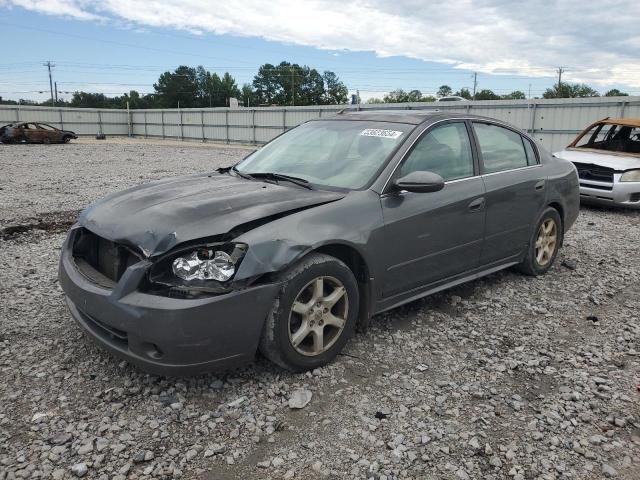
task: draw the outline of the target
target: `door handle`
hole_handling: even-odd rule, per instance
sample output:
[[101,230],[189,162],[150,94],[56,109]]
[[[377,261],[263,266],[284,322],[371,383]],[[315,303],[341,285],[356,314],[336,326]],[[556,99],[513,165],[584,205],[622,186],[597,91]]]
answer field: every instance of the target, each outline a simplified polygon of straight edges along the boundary
[[469,211],[474,212],[483,210],[485,203],[485,199],[484,197],[480,197],[474,200],[468,205]]
[[539,191],[544,189],[545,185],[545,180],[542,180],[535,184],[535,190]]

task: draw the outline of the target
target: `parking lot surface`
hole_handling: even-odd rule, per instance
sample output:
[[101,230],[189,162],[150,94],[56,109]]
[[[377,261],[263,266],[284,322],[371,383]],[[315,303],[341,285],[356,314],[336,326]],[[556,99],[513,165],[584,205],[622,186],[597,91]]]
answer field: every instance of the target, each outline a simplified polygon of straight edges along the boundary
[[[640,478],[640,212],[584,208],[549,274],[534,279],[507,270],[375,317],[369,331],[356,335],[333,364],[306,374],[289,374],[260,358],[248,368],[223,374],[177,379],[148,375],[104,352],[84,337],[69,315],[57,279],[57,260],[65,232],[83,206],[110,192],[162,177],[208,171],[234,163],[250,151],[244,148],[192,144],[107,140],[55,145],[0,145],[0,480],[16,478],[63,478],[344,479],[473,479]],[[289,402],[310,395],[311,401],[301,409],[292,409]]]

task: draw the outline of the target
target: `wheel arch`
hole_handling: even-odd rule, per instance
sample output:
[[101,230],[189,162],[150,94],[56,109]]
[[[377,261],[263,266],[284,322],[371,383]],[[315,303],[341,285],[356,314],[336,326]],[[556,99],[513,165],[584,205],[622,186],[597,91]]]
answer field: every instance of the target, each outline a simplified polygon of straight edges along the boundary
[[562,234],[561,239],[560,246],[562,246],[564,241],[564,236],[566,232],[565,225],[565,212],[563,207],[561,203],[557,201],[553,201],[549,203],[547,207],[554,208],[558,213],[560,217],[562,223],[561,228],[562,226]]
[[321,253],[335,257],[347,265],[354,275],[358,285],[359,295],[359,311],[357,328],[361,331],[367,328],[371,316],[373,296],[373,278],[368,264],[363,254],[355,247],[349,244],[336,242],[334,243],[329,243],[318,246],[306,253]]

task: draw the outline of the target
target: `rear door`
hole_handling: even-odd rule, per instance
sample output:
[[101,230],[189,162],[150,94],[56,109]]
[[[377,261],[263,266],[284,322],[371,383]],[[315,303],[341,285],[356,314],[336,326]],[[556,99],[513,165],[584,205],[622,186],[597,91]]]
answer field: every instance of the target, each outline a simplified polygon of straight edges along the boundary
[[27,142],[33,143],[37,143],[41,142],[42,136],[40,131],[39,133],[38,127],[33,123],[24,123],[23,126],[23,134]]
[[480,164],[486,192],[486,216],[485,239],[481,259],[481,265],[488,266],[516,260],[524,251],[530,239],[531,234],[545,201],[546,180],[542,175],[542,170],[535,147],[530,141],[515,130],[488,122],[473,121],[473,128],[481,160]]
[[433,284],[477,267],[480,260],[484,226],[484,184],[478,173],[467,125],[463,120],[438,124],[426,130],[407,153],[391,179],[398,178],[416,170],[429,171],[440,174],[446,182],[442,191],[428,193],[400,192],[387,190],[381,197],[387,246],[384,252],[385,272],[383,282],[383,295],[388,298],[428,285]]

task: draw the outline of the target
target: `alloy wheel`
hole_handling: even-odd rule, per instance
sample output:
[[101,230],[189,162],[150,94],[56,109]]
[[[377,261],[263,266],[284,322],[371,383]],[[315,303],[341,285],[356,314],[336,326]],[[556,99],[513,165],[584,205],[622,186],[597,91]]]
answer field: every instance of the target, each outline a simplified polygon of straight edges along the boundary
[[347,322],[349,303],[346,289],[340,280],[329,276],[322,276],[314,279],[303,287],[296,297],[292,305],[288,324],[289,338],[292,346],[299,353],[306,356],[317,356],[328,350],[338,339],[342,333]]
[[556,249],[558,235],[556,222],[552,218],[548,218],[543,221],[538,230],[538,234],[535,244],[535,252],[536,262],[541,266],[546,266],[552,259]]

